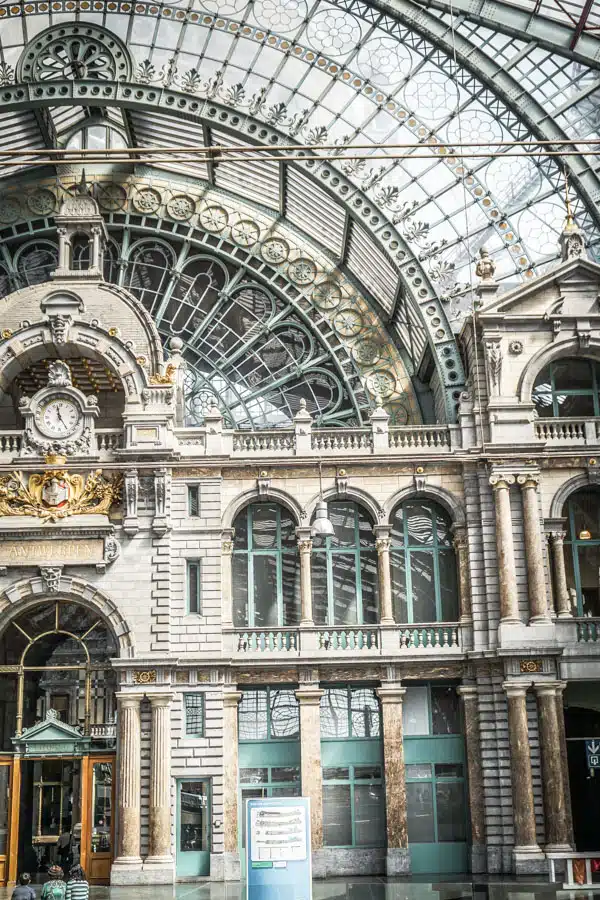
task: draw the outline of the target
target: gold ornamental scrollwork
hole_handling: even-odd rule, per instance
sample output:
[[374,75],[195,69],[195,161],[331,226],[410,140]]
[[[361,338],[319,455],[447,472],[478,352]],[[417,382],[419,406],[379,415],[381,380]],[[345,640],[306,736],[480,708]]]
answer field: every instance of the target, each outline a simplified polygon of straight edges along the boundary
[[177,370],[177,366],[173,364],[168,364],[164,374],[154,374],[150,376],[149,381],[150,385],[170,385],[174,383]]
[[520,673],[542,673],[542,660],[520,660]]
[[70,474],[66,469],[55,469],[40,474],[36,473],[26,477],[20,472],[13,472],[0,478],[0,516],[34,516],[45,521],[54,522],[60,519],[76,515],[107,515],[112,505],[120,500],[122,488],[122,476],[118,475],[111,479],[105,477],[99,468],[86,477],[78,474]]
[[142,670],[138,671],[133,671],[133,680],[134,684],[140,684],[144,685],[151,684],[155,684],[157,680],[157,670]]

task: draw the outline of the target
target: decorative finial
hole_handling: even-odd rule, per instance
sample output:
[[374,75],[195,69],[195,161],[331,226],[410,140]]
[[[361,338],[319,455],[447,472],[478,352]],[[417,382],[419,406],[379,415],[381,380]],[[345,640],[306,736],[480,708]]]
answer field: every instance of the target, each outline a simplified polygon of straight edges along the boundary
[[568,173],[566,169],[564,170],[565,190],[565,202],[567,214],[559,240],[561,249],[561,256],[563,262],[575,259],[587,258],[584,234],[576,223],[571,204],[569,189]]
[[496,264],[490,256],[486,247],[482,246],[479,251],[479,259],[477,262],[475,270],[476,275],[484,282],[493,282],[496,268]]
[[575,230],[577,226],[576,226],[572,210],[570,199],[569,188],[568,173],[565,168],[564,173],[565,203],[567,214],[563,229],[566,232]]

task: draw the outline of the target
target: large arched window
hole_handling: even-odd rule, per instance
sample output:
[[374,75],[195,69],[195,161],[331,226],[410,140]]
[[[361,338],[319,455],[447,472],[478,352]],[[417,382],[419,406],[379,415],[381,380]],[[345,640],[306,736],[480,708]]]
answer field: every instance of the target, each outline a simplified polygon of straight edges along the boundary
[[336,533],[331,537],[318,537],[313,540],[312,573],[313,616],[316,624],[332,626],[339,625],[374,624],[378,619],[377,556],[371,519],[362,507],[353,502],[336,500],[328,503],[329,517]]
[[411,500],[403,503],[397,508],[392,518],[391,546],[391,563],[394,616],[397,623],[422,623],[438,621],[452,622],[458,619],[458,595],[455,553],[452,544],[450,518],[444,510],[433,502],[425,500]]
[[282,506],[273,502],[253,503],[240,512],[234,522],[235,533],[232,566],[233,614],[236,627],[267,627],[298,625],[300,605],[299,590],[298,548],[295,533],[295,524],[289,511]]
[[540,417],[581,417],[600,416],[600,365],[595,361],[577,358],[565,358],[553,361],[539,373],[533,387],[532,398]]
[[584,489],[571,495],[565,505],[563,514],[567,519],[568,526],[567,539],[564,546],[568,588],[576,593],[577,615],[592,617],[600,616],[600,490]]

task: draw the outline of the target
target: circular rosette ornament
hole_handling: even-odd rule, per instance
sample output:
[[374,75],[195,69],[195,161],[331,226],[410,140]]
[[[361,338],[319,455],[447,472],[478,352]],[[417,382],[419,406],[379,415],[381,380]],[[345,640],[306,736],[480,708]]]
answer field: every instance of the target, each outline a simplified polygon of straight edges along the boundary
[[337,307],[341,301],[342,294],[341,289],[335,281],[331,280],[326,280],[315,286],[312,293],[312,299],[315,305],[320,309],[325,311],[333,309]]
[[306,285],[310,284],[315,280],[317,273],[317,269],[315,263],[311,260],[307,258],[299,258],[289,264],[288,271],[288,275],[291,280],[297,284],[302,285]]
[[199,224],[205,230],[211,233],[219,233],[224,230],[228,223],[228,213],[223,207],[215,206],[208,206],[199,213]]

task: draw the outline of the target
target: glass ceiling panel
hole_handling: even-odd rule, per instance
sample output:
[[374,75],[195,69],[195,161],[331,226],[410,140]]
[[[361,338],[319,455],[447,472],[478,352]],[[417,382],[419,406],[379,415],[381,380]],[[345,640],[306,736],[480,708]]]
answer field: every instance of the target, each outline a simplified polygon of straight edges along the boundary
[[[535,15],[539,15],[570,25],[577,25],[582,14],[584,0],[503,0],[508,4]],[[587,22],[587,29],[600,28],[600,5],[595,0]]]
[[[186,73],[195,68],[200,74],[199,94],[234,105],[289,133],[298,143],[338,143],[331,160],[393,220],[411,247],[427,266],[438,290],[452,290],[452,267],[459,284],[467,287],[472,275],[470,261],[483,243],[489,244],[498,261],[500,277],[512,285],[542,271],[558,258],[558,233],[563,219],[562,176],[554,161],[493,157],[492,143],[528,139],[533,137],[523,123],[482,83],[461,68],[443,52],[389,16],[358,0],[181,0],[171,5],[151,5],[142,1],[133,6],[97,1],[93,13],[80,9],[67,17],[71,20],[92,21],[120,35],[133,55],[138,78],[160,84],[168,66],[175,87],[185,88]],[[546,109],[558,109],[557,121],[572,136],[597,134],[599,118],[596,92],[597,71],[491,30],[456,19],[457,30],[498,62]],[[11,10],[17,8],[0,4],[0,58],[9,66],[15,66],[25,43],[42,29],[64,19],[67,0],[49,4],[37,0],[13,18]],[[390,142],[414,145],[413,154],[423,153],[424,146],[440,142],[488,141],[489,155],[462,160],[454,156],[423,160],[393,158],[398,155]],[[573,205],[595,255],[598,255],[600,235],[589,212],[576,196]],[[347,142],[365,143],[370,156],[386,156],[386,159],[345,160]],[[514,5],[533,11],[538,0],[514,0]],[[554,0],[542,0],[542,12],[556,5]],[[544,240],[538,235],[537,222],[545,222]],[[564,10],[581,4],[560,0]],[[443,267],[444,279],[431,273]]]

